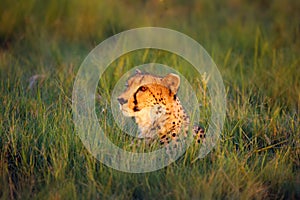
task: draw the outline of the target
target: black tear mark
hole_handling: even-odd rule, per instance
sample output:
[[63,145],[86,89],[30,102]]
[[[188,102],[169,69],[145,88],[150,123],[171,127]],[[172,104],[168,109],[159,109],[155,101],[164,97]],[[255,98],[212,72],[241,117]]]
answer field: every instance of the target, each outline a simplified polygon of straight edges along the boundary
[[170,88],[169,90],[169,96],[173,95],[172,94],[172,92]]
[[140,111],[140,109],[136,106],[134,106],[133,111],[136,112]]
[[173,97],[174,100],[176,100],[176,93]]
[[142,86],[138,88],[136,92],[135,92],[133,96],[134,98],[133,104],[134,103],[136,106],[138,102],[137,103],[137,99],[136,96],[139,91],[143,91],[143,92],[147,90],[148,88],[144,86]]
[[133,96],[134,98],[133,104],[134,103],[136,106],[137,104],[137,100],[136,96],[138,92],[139,91],[136,91]]

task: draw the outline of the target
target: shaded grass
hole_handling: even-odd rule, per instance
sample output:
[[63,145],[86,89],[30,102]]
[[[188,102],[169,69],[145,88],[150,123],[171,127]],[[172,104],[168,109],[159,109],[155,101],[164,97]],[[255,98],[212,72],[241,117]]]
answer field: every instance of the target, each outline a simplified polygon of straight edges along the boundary
[[[185,3],[180,1],[163,3],[135,1],[103,3],[98,1],[84,4],[79,1],[44,2],[32,1],[13,3],[2,1],[0,27],[0,103],[0,197],[4,199],[10,198],[23,199],[35,198],[58,199],[159,199],[250,199],[299,198],[300,194],[298,187],[300,181],[299,165],[300,146],[299,110],[300,106],[299,29],[298,15],[299,5],[296,1],[289,1],[283,5],[280,1],[275,1],[271,4],[266,1],[241,1],[237,0],[217,3],[209,1]],[[216,148],[204,159],[191,162],[196,152],[196,146],[191,146],[183,157],[166,168],[155,172],[143,174],[129,174],[116,171],[105,166],[91,156],[76,135],[72,121],[71,100],[74,79],[79,66],[85,56],[94,46],[107,37],[124,29],[149,25],[157,25],[172,28],[186,33],[204,45],[217,64],[223,77],[227,95],[227,117],[222,137]],[[193,71],[186,70],[187,63],[162,52],[138,52],[130,56],[124,56],[113,64],[117,70],[107,70],[106,75],[114,79],[107,79],[105,87],[99,89],[102,95],[109,95],[118,78],[127,70],[143,61],[158,61],[176,67],[195,86],[200,83],[193,75]],[[126,137],[120,137],[118,127],[112,126],[107,132],[115,142],[121,144]],[[29,89],[29,78],[37,74],[44,74],[45,78],[36,80],[33,88]],[[129,12],[140,10],[136,15]]]

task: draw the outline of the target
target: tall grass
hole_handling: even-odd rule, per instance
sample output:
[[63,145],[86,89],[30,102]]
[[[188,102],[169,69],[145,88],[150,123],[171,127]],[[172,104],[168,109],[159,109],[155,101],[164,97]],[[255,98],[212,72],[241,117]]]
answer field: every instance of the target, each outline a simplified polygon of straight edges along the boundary
[[[82,1],[38,1],[32,0],[24,2],[2,0],[0,8],[0,103],[0,198],[5,199],[176,199],[293,199],[300,198],[300,171],[300,139],[299,114],[300,110],[299,25],[299,3],[295,1],[248,1],[236,0],[215,2],[209,1],[122,1],[90,1],[86,3]],[[72,120],[71,101],[72,88],[77,71],[83,59],[92,48],[109,36],[129,28],[152,25],[172,28],[187,34],[202,44],[212,56],[222,74],[227,94],[227,109],[225,126],[219,144],[206,158],[192,162],[197,147],[191,146],[182,158],[160,171],[142,174],[129,174],[113,170],[96,160],[85,148],[76,134]],[[193,71],[185,70],[187,63],[171,56],[153,51],[143,58],[144,52],[122,57],[112,65],[117,71],[106,71],[107,78],[114,72],[114,79],[108,79],[106,91],[99,88],[100,95],[109,95],[112,88],[123,72],[138,64],[141,60],[152,61],[156,59],[178,69],[195,87],[200,82],[193,77]],[[107,133],[115,141],[120,144],[124,138],[114,124]]]

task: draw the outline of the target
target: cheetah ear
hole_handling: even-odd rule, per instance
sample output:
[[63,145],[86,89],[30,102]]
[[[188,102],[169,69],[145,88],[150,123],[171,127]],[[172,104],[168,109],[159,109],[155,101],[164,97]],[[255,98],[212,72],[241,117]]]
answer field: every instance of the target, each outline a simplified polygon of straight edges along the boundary
[[138,74],[142,74],[142,71],[138,69],[136,69],[135,72],[136,76]]
[[172,92],[172,93],[177,94],[178,89],[180,84],[180,77],[178,75],[171,73],[169,74],[168,75],[164,77],[162,81],[165,86],[169,88]]

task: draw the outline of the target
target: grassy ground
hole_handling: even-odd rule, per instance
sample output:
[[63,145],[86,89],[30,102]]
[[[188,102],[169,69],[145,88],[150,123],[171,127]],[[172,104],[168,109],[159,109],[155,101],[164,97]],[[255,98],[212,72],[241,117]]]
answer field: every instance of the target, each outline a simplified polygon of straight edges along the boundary
[[[235,0],[214,2],[210,1],[152,1],[90,1],[86,4],[81,1],[13,1],[1,0],[0,13],[0,152],[0,199],[183,199],[300,199],[300,128],[299,124],[300,102],[300,35],[299,16],[300,3],[296,1],[249,1]],[[183,158],[159,171],[143,174],[128,174],[110,169],[92,157],[75,134],[72,119],[71,101],[73,82],[80,64],[91,49],[106,38],[123,30],[141,26],[161,26],[174,29],[189,35],[203,45],[216,63],[223,77],[227,95],[227,115],[222,137],[216,148],[205,158],[192,163],[191,156],[195,150],[191,147]],[[133,57],[123,59],[128,69],[134,66]],[[192,72],[185,72],[186,76],[193,82]],[[113,86],[117,80],[113,79],[108,83],[109,87]],[[123,66],[121,62],[115,62],[116,66]]]

